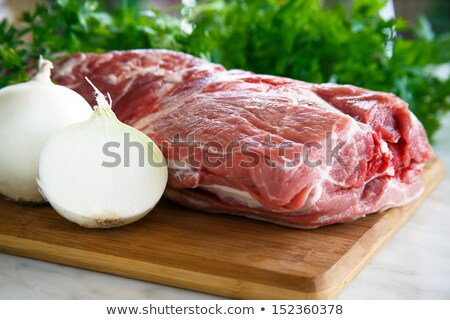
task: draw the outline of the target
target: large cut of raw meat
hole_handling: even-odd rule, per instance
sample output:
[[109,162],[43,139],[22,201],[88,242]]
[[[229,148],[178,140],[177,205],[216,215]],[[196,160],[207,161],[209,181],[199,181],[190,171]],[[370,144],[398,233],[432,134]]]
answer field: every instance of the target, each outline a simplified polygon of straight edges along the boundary
[[82,94],[90,103],[94,104],[93,90],[85,80],[85,75],[103,92],[109,92],[112,97],[114,111],[120,120],[144,132],[155,141],[165,154],[169,167],[169,180],[165,195],[179,204],[204,211],[235,214],[297,227],[310,228],[357,219],[367,214],[406,204],[419,196],[423,188],[419,176],[424,164],[433,154],[422,125],[409,110],[406,103],[392,94],[372,91],[348,85],[314,84],[274,76],[260,75],[238,70],[229,70],[186,54],[163,50],[137,50],[99,54],[76,54],[56,64],[53,80]]

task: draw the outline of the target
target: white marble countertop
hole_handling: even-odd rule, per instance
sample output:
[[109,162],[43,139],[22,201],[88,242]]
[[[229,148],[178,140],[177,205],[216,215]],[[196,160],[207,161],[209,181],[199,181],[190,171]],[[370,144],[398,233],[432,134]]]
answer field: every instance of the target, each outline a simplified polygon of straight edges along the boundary
[[[450,299],[450,177],[447,175],[437,188],[423,204],[406,224],[369,264],[342,292],[338,298],[343,299]],[[0,299],[219,299],[219,297],[105,274],[28,259],[4,254],[0,254]],[[439,157],[446,163],[446,167],[450,169],[450,115],[446,120],[436,139],[435,149]]]

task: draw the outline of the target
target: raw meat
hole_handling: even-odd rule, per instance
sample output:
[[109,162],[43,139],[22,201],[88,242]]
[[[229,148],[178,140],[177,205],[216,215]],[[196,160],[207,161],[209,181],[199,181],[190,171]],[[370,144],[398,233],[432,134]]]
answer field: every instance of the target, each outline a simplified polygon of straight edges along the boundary
[[85,75],[103,92],[110,92],[114,111],[120,120],[141,130],[154,140],[163,151],[169,164],[169,180],[165,195],[172,200],[188,207],[211,212],[235,214],[301,228],[310,228],[357,219],[371,213],[406,204],[419,196],[423,189],[419,175],[425,163],[433,154],[422,125],[408,109],[407,104],[392,94],[371,91],[348,85],[314,84],[274,76],[258,75],[238,70],[229,70],[186,54],[163,50],[137,50],[100,54],[76,54],[56,64],[52,80],[80,92],[92,105],[94,101],[92,90],[85,80]]

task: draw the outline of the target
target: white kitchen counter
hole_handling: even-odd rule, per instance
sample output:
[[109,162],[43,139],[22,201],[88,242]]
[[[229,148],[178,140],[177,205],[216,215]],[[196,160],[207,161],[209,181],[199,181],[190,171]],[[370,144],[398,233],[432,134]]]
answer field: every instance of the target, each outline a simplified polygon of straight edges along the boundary
[[[437,188],[421,206],[407,223],[381,251],[376,255],[372,261],[340,294],[339,299],[450,299],[450,177],[447,175]],[[217,299],[220,297],[104,274],[4,254],[0,254],[0,299]],[[435,149],[439,157],[446,163],[446,167],[450,169],[450,115],[446,120],[436,139]]]

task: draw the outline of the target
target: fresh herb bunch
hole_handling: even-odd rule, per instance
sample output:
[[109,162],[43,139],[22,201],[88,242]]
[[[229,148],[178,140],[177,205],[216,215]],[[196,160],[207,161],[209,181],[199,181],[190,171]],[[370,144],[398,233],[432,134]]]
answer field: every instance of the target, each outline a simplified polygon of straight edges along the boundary
[[[306,81],[348,83],[375,90],[393,92],[409,103],[411,108],[422,122],[431,138],[439,127],[440,119],[450,108],[450,79],[440,80],[432,71],[433,66],[450,61],[450,34],[435,36],[426,18],[420,18],[415,27],[409,27],[403,19],[383,20],[378,13],[385,3],[380,0],[355,0],[350,10],[340,6],[329,8],[320,5],[320,0],[234,0],[184,1],[182,6],[161,13],[151,8],[144,10],[125,2],[112,12],[105,11],[102,1],[84,1],[58,0],[46,5],[38,5],[33,13],[24,13],[22,19],[26,23],[24,28],[14,28],[4,20],[0,24],[0,55],[3,67],[0,72],[0,87],[27,79],[26,70],[33,66],[40,53],[51,60],[77,51],[94,52],[140,48],[164,48],[183,51],[223,64],[228,68],[239,68],[260,73],[279,75]],[[23,41],[26,36],[31,36],[31,42]],[[414,35],[406,39],[403,34]]]
[[[26,80],[28,76],[26,71],[35,66],[37,60],[40,55],[51,60],[61,58],[75,52],[93,52],[100,53],[115,50],[122,50],[138,48],[169,48],[175,50],[183,50],[182,46],[178,43],[177,38],[182,35],[179,25],[179,20],[171,15],[163,15],[151,8],[144,11],[125,3],[112,13],[103,10],[102,1],[90,1],[58,0],[36,6],[34,12],[23,12],[21,19],[23,28],[17,28],[11,25],[6,19],[0,22],[0,55],[2,66],[0,73],[0,88],[10,84]],[[27,38],[32,40],[25,42]]]

